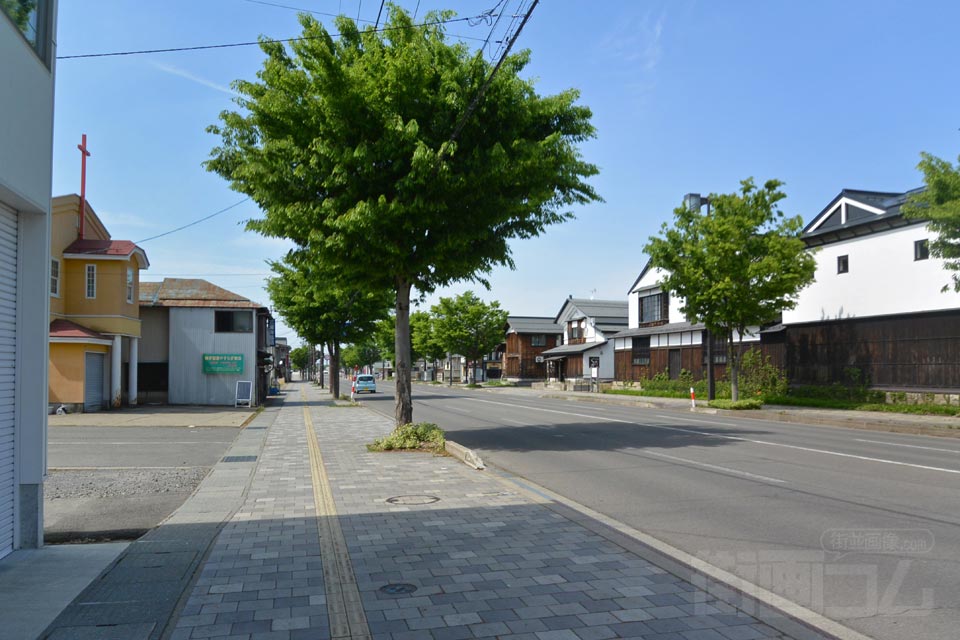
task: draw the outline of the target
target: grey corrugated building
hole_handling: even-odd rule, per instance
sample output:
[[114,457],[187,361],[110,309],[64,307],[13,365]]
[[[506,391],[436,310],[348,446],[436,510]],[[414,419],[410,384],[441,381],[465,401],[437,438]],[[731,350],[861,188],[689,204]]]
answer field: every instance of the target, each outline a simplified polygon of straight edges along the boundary
[[253,301],[203,280],[166,278],[161,282],[142,282],[140,290],[142,341],[139,371],[141,401],[205,405],[235,405],[238,382],[248,381],[253,384],[252,404],[259,404],[266,396],[271,365],[266,358],[270,355],[272,318],[266,308]]

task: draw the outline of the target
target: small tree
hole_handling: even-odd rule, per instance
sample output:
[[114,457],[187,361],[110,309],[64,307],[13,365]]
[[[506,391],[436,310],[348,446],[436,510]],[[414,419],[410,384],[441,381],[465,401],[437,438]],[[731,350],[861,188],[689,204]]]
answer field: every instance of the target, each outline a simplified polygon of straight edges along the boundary
[[446,352],[443,346],[437,341],[434,329],[434,318],[428,311],[417,311],[411,314],[410,322],[411,330],[412,357],[416,359],[421,357],[429,361],[433,364],[431,376],[431,380],[436,380],[436,374],[437,362],[445,356]]
[[357,344],[352,344],[342,349],[341,358],[343,366],[349,369],[361,368],[374,365],[381,359],[381,352],[373,342],[364,342]]
[[[498,302],[484,303],[470,290],[454,298],[441,298],[438,304],[433,306],[431,310],[435,317],[434,330],[437,342],[447,351],[465,356],[475,364],[504,340],[504,327],[507,321],[507,312],[501,309]],[[473,383],[474,367],[470,367],[468,380]]]
[[308,365],[309,357],[309,348],[306,344],[295,348],[290,351],[290,363],[292,368],[300,371],[304,371]]
[[304,36],[289,43],[261,42],[266,58],[256,80],[234,82],[241,112],[224,112],[210,131],[222,139],[205,166],[230,181],[231,188],[250,196],[263,211],[263,218],[249,221],[248,228],[267,236],[287,238],[314,253],[321,262],[374,290],[390,289],[395,294],[397,387],[395,417],[397,427],[412,422],[410,375],[410,290],[425,294],[461,280],[480,281],[497,266],[513,266],[509,241],[538,236],[549,226],[572,218],[571,206],[600,200],[586,180],[598,170],[582,159],[578,145],[595,136],[590,109],[577,105],[578,91],[570,90],[551,96],[539,96],[532,81],[520,78],[531,57],[528,51],[506,56],[496,73],[481,50],[471,51],[461,43],[447,41],[444,23],[453,13],[432,13],[419,25],[401,8],[392,4],[383,29],[361,29],[347,17],[336,18],[337,39],[309,14],[300,14]]
[[[930,254],[944,260],[944,268],[953,272],[951,276],[953,290],[960,293],[960,158],[956,167],[949,162],[927,153],[921,153],[922,159],[917,168],[923,173],[926,189],[913,194],[902,208],[904,217],[926,220],[928,228],[938,236],[929,242]],[[952,287],[948,284],[942,290],[947,291]]]
[[683,300],[682,310],[689,319],[703,322],[712,334],[727,337],[732,400],[738,400],[738,378],[741,348],[734,341],[735,334],[740,344],[748,328],[772,321],[781,311],[795,307],[799,291],[813,280],[816,264],[800,236],[803,225],[800,216],[786,217],[777,204],[785,195],[780,189],[782,182],[770,179],[758,190],[752,179],[742,180],[740,193],[710,195],[713,210],[709,215],[683,206],[674,209],[674,227],[663,224],[660,237],[651,237],[645,248],[653,265],[665,271],[662,286]]

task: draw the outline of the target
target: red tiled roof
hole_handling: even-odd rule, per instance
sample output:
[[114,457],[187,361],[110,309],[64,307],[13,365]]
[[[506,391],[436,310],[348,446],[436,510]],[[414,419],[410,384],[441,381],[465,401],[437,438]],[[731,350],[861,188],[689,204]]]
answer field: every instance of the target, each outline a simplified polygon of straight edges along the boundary
[[98,332],[65,319],[58,319],[50,322],[50,338],[59,338],[110,340],[108,337]]
[[139,248],[134,242],[127,240],[111,240],[77,239],[64,250],[64,254],[82,254],[120,256],[130,256]]
[[166,278],[161,282],[140,282],[140,300],[141,306],[174,307],[244,308],[260,308],[261,305],[242,296],[217,286],[205,280],[197,279]]

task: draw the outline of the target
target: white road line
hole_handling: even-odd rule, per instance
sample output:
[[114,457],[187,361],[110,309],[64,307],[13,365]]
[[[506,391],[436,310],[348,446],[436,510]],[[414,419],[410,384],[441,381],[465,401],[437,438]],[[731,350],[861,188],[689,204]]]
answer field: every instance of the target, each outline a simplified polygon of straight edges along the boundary
[[[828,450],[799,446],[741,437],[661,425],[648,425],[620,419],[548,409],[539,408],[494,401],[471,398],[464,398],[467,400],[544,412],[588,418],[602,421],[628,424],[648,428],[683,432],[694,435],[698,435],[791,449],[880,463],[919,469],[960,475],[960,470],[909,463],[898,461],[851,454]],[[673,420],[700,422],[711,424],[717,423],[697,419],[675,416],[657,415],[656,417]]]
[[756,479],[774,483],[785,483],[785,480],[750,473],[732,468],[715,465],[652,451],[641,450],[639,454],[659,457],[683,463],[747,477],[752,479]]
[[911,448],[960,454],[960,450],[943,448],[930,447],[889,442],[863,439],[855,439],[856,441],[868,443],[881,444],[891,446]]

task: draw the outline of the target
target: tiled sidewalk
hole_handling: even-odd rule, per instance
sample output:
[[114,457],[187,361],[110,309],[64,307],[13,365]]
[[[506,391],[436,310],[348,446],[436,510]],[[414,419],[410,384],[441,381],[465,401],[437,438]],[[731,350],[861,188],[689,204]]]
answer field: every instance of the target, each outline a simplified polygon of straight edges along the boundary
[[249,640],[331,638],[323,566],[334,559],[321,557],[318,525],[300,393],[305,391],[337,514],[336,520],[346,542],[355,580],[371,636],[382,640],[496,638],[519,640],[599,640],[607,638],[642,638],[650,640],[744,640],[787,637],[584,527],[525,497],[488,473],[474,471],[453,459],[414,453],[368,453],[364,445],[393,428],[387,420],[363,408],[330,406],[329,396],[309,385],[292,385],[285,405],[269,431],[245,504],[221,532],[171,636],[175,640],[211,637]]

